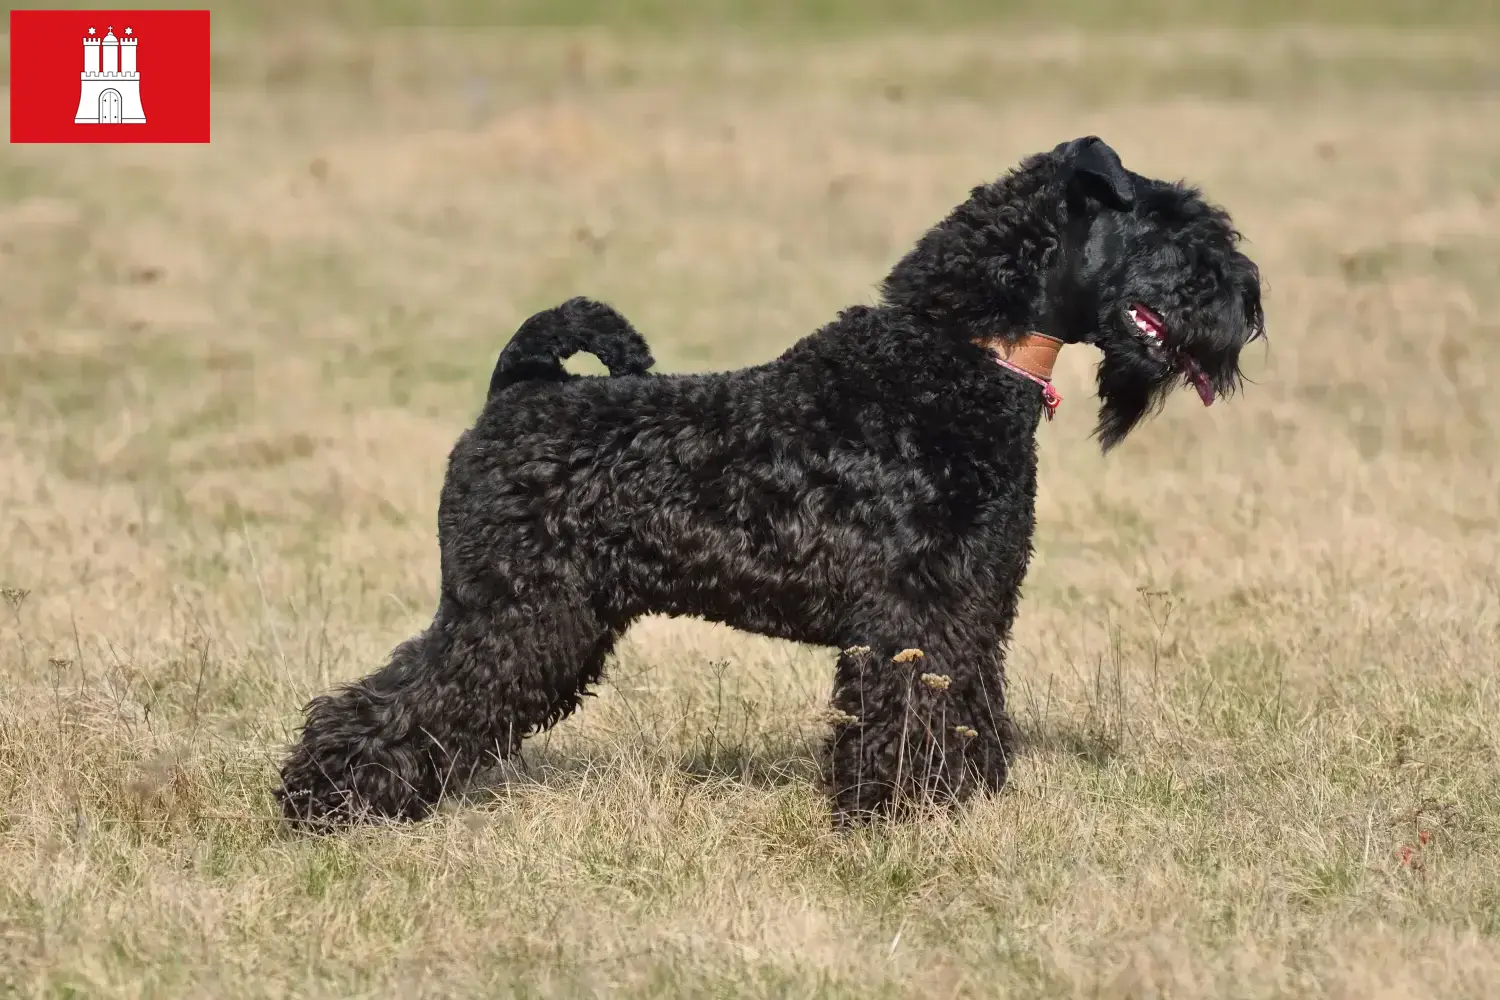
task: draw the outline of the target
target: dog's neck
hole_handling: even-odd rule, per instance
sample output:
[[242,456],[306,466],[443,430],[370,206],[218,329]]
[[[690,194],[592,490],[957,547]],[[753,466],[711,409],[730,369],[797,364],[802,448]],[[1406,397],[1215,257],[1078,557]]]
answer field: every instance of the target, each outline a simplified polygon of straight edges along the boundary
[[1051,383],[1054,364],[1064,342],[1046,335],[1032,332],[1013,339],[997,337],[983,338],[978,342],[989,351],[1001,366],[1039,385],[1043,391],[1043,400],[1047,418],[1051,419],[1061,401],[1061,397]]

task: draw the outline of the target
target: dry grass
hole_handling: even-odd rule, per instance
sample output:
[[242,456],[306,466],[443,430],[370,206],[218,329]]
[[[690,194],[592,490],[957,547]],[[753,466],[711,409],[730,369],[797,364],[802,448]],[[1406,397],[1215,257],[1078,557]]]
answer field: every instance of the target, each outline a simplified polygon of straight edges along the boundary
[[[1500,471],[1500,323],[1500,46],[1493,35],[1354,32],[1190,33],[1134,39],[1004,33],[783,43],[722,37],[659,43],[576,34],[340,33],[308,28],[222,41],[213,145],[196,148],[10,148],[0,173],[0,811],[0,992],[24,996],[817,995],[1163,997],[1491,997],[1500,978]],[[478,408],[496,351],[526,313],[578,291],[612,299],[647,332],[665,369],[723,368],[769,357],[871,289],[900,251],[970,188],[1031,151],[1088,131],[1106,135],[1136,170],[1197,180],[1235,212],[1269,278],[1270,348],[1251,352],[1249,393],[1205,412],[1188,393],[1107,460],[1091,444],[1090,352],[1064,352],[1060,419],[1044,428],[1039,538],[1010,670],[1028,748],[1009,791],[954,818],[836,838],[811,781],[831,656],[690,622],[647,620],[630,634],[596,700],[497,777],[495,791],[415,828],[296,840],[271,821],[273,766],[307,696],[370,668],[428,618],[436,575],[434,507],[447,448]]]

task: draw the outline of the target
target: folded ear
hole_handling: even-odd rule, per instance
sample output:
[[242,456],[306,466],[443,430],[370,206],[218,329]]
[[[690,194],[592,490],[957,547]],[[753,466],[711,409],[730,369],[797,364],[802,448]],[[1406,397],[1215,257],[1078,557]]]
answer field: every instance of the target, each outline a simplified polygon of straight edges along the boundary
[[1097,136],[1087,136],[1057,145],[1053,151],[1062,157],[1062,180],[1069,192],[1088,194],[1114,209],[1127,210],[1133,207],[1135,200],[1135,184],[1131,173],[1124,168],[1117,153]]

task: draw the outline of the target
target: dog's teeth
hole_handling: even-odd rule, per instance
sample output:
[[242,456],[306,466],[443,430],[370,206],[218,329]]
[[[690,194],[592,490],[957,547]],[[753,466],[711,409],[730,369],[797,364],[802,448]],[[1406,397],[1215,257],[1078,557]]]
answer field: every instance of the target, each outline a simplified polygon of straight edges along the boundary
[[1141,335],[1158,346],[1165,347],[1165,334],[1148,320],[1135,308],[1128,308],[1127,313]]

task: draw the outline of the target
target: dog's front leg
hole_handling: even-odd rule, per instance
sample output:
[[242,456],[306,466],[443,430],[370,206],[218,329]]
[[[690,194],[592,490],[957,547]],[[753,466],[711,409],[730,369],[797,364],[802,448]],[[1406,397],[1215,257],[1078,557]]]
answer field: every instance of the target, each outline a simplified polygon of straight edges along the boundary
[[922,640],[920,631],[900,637],[886,637],[842,650],[836,671],[826,765],[835,821],[840,827],[923,805],[948,805],[963,801],[979,789],[999,790],[1005,782],[1013,742],[1012,729],[1005,712],[1003,676],[998,648],[994,645],[956,643],[942,638]]

